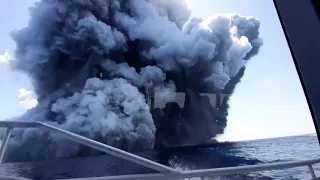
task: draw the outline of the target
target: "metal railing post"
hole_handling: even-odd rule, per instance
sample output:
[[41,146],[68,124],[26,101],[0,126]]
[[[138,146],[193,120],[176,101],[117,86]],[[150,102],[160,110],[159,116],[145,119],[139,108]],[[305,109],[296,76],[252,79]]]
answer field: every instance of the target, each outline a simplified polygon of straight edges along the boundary
[[316,179],[316,176],[314,170],[312,166],[312,164],[309,164],[308,166],[310,174],[311,174],[312,178],[312,179]]
[[3,140],[1,144],[0,153],[0,162],[1,164],[5,153],[5,152],[10,136],[13,128],[9,127],[6,129],[6,133]]

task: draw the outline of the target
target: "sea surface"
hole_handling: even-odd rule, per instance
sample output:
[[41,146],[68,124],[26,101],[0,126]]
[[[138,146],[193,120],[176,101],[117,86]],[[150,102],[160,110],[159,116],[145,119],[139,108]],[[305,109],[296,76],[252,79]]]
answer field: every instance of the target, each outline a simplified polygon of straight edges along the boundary
[[[180,170],[184,170],[238,166],[277,162],[282,162],[294,160],[300,160],[320,157],[320,149],[318,140],[316,134],[308,135],[278,138],[241,142],[229,143],[207,147],[191,147],[149,151],[137,153],[139,155],[153,160]],[[106,155],[101,156],[45,161],[17,163],[3,163],[0,167],[0,176],[19,176],[26,177],[37,180],[45,180],[65,178],[96,177],[100,176],[139,173],[151,173],[152,171],[113,157]],[[311,179],[307,166],[297,168],[246,174],[233,176],[219,177],[214,177],[206,178],[206,180],[212,179],[219,180],[229,179],[240,180],[280,180]],[[315,174],[320,176],[320,165],[314,165]],[[192,180],[200,180],[200,178],[192,178]]]

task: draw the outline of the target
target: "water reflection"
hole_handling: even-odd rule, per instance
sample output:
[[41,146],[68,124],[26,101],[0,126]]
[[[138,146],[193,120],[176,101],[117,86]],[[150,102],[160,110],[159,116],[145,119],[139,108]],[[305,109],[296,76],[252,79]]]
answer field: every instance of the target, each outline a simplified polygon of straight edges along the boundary
[[[55,178],[71,178],[90,177],[112,175],[122,175],[136,173],[152,173],[153,171],[117,158],[105,155],[101,156],[90,157],[49,161],[45,161],[24,163],[7,163],[0,168],[1,172],[1,175],[22,176],[32,178],[32,179],[47,180]],[[136,153],[139,155],[177,169],[184,170],[225,167],[242,165],[245,164],[249,165],[261,163],[259,160],[238,156],[231,151],[234,146],[233,142],[219,145],[215,147],[191,147],[164,149]]]

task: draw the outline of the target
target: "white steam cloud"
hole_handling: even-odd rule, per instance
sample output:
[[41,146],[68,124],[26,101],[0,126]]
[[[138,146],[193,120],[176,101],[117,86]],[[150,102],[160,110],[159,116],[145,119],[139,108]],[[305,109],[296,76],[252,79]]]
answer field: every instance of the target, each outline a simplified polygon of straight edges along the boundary
[[2,53],[0,56],[0,65],[4,66],[8,66],[10,63],[10,62],[13,58],[10,51],[8,50],[6,50],[3,55]]
[[20,91],[19,92],[18,96],[20,100],[21,99],[19,102],[20,106],[25,109],[27,110],[35,107],[38,103],[36,94],[32,91],[22,88],[18,90]]

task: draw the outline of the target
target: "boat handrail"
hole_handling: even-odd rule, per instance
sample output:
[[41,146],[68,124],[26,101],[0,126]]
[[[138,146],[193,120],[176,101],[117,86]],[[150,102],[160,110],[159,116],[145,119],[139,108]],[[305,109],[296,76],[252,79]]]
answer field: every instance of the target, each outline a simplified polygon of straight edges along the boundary
[[[76,134],[53,126],[42,122],[7,121],[0,121],[0,127],[7,128],[6,132],[1,144],[0,151],[0,163],[2,162],[4,155],[11,133],[14,128],[37,128],[60,135],[75,142],[79,143],[114,156],[151,169],[159,172],[160,173],[146,174],[137,174],[127,175],[111,176],[87,178],[78,178],[73,180],[145,180],[150,180],[179,179],[199,177],[210,177],[227,175],[231,175],[251,173],[261,171],[266,171],[283,169],[304,166],[308,166],[311,177],[312,180],[320,179],[316,177],[312,164],[320,163],[320,158],[317,158],[306,160],[283,162],[241,166],[220,168],[206,169],[197,170],[179,171],[172,168],[153,161],[133,154],[113,147],[88,138]],[[9,179],[15,180],[24,179],[28,178],[16,177],[17,178],[10,177]]]
[[160,172],[167,172],[176,173],[178,172],[174,169],[161,164],[139,156],[133,154],[113,147],[99,142],[85,137],[53,126],[42,122],[35,122],[13,121],[0,121],[0,127],[7,127],[6,133],[2,142],[0,149],[0,163],[2,162],[7,144],[8,142],[13,128],[37,128],[53,133],[60,135],[68,139],[81,144],[106,153],[125,160],[135,163],[154,170]]

